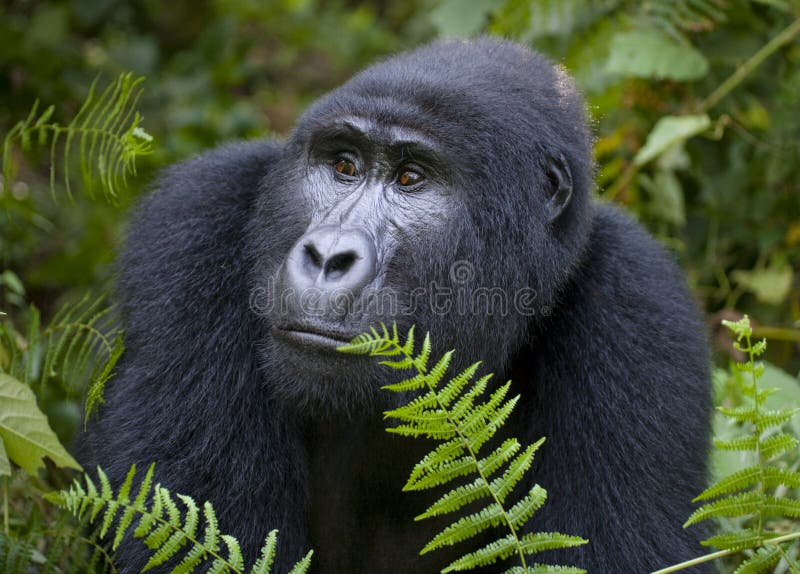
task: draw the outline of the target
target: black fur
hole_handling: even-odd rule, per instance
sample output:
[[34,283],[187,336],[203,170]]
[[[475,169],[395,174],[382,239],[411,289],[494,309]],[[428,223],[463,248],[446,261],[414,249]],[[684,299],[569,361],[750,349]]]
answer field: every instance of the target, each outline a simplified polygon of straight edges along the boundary
[[[641,573],[699,555],[698,530],[680,528],[705,480],[710,402],[707,347],[701,322],[673,259],[636,224],[613,207],[591,202],[592,165],[584,104],[564,72],[517,44],[490,39],[440,42],[377,64],[310,107],[287,142],[233,143],[167,170],[136,212],[120,263],[119,296],[127,331],[125,356],[106,393],[106,405],[88,433],[86,460],[100,464],[118,484],[131,465],[157,461],[157,479],[172,490],[215,503],[222,528],[238,537],[251,561],[269,529],[280,528],[278,572],[283,572],[313,546],[315,573],[437,572],[455,553],[416,554],[439,526],[411,520],[431,498],[399,491],[409,471],[429,446],[385,434],[380,412],[393,400],[377,389],[395,374],[366,359],[307,354],[275,339],[279,313],[261,307],[275,301],[266,286],[280,276],[284,258],[300,237],[337,205],[308,163],[316,131],[343,117],[366,118],[376,135],[389,126],[411,129],[433,144],[441,161],[430,181],[437,191],[376,200],[359,222],[382,248],[375,286],[394,289],[405,304],[416,286],[452,287],[454,307],[442,314],[429,299],[420,302],[411,316],[397,311],[353,312],[336,325],[355,333],[382,320],[431,331],[437,354],[456,347],[460,366],[480,358],[500,382],[511,378],[522,397],[507,431],[527,443],[546,435],[532,478],[550,491],[548,501],[529,526],[588,537],[591,544],[568,552],[541,554],[540,561],[582,566],[597,574]],[[499,288],[506,294],[533,288],[536,313],[494,312],[458,306],[484,288]],[[147,553],[141,543],[130,541],[117,554],[126,571],[137,571]],[[450,265],[468,261],[468,277],[456,278]]]

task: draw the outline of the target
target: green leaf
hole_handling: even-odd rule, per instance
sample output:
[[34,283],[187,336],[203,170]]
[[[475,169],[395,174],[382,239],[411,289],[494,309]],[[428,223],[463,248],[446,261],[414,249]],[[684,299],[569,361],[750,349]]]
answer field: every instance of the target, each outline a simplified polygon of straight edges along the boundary
[[268,535],[262,547],[261,554],[251,570],[251,574],[269,574],[274,559],[277,542],[277,530],[272,530]]
[[6,452],[3,441],[0,439],[0,476],[11,476],[11,470],[10,461]]
[[625,76],[682,81],[690,81],[702,78],[708,73],[709,65],[704,55],[689,45],[679,43],[664,35],[650,30],[637,30],[626,32],[619,32],[612,38],[609,58],[606,63],[606,72]]
[[37,406],[35,395],[28,386],[6,374],[0,374],[0,438],[4,443],[7,456],[32,476],[36,475],[37,469],[43,466],[43,458],[46,456],[59,466],[82,470],[82,468],[61,444],[49,425],[46,417]]
[[707,114],[701,115],[679,116],[665,116],[660,118],[648,135],[645,145],[639,150],[634,159],[634,164],[641,166],[660,156],[675,146],[682,144],[688,139],[705,131],[710,127],[711,122]]
[[587,544],[588,540],[576,536],[566,535],[555,532],[544,532],[540,533],[532,533],[524,535],[521,540],[522,546],[526,554],[534,554],[548,550],[568,548]]
[[708,539],[701,542],[702,546],[711,546],[721,550],[741,550],[758,546],[762,541],[763,536],[759,536],[757,532],[753,529],[746,529],[738,531],[713,536]]
[[762,479],[762,468],[758,465],[754,465],[738,471],[720,480],[693,499],[693,502],[714,498],[741,490],[749,486],[758,482]]
[[736,270],[732,272],[732,277],[736,283],[755,295],[758,300],[764,303],[772,305],[778,305],[784,302],[790,293],[793,279],[792,267],[786,266],[762,269],[750,270]]
[[689,526],[710,518],[744,516],[758,511],[764,504],[763,497],[757,493],[751,492],[729,497],[704,505],[693,512],[684,524],[684,527]]
[[501,0],[472,0],[467,10],[462,0],[444,0],[430,13],[430,20],[443,36],[468,37],[480,31],[486,22],[488,15],[505,3]]
[[794,450],[798,444],[798,439],[787,433],[780,433],[775,435],[770,436],[761,443],[761,451],[762,455],[766,460],[777,456],[783,453]]
[[779,546],[759,548],[754,555],[743,562],[739,566],[734,572],[734,574],[761,574],[776,564],[781,558],[781,550]]
[[639,174],[637,180],[642,188],[647,191],[649,198],[645,206],[647,213],[659,220],[679,227],[685,224],[685,205],[683,189],[674,171],[658,169],[652,178],[645,174]]
[[311,559],[313,555],[313,550],[310,550],[305,557],[295,564],[289,574],[306,574],[311,563]]

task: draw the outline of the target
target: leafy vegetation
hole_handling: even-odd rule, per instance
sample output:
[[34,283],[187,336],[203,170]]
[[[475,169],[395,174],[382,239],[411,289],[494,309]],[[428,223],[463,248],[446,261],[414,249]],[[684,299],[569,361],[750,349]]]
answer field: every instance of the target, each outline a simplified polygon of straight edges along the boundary
[[[191,497],[180,494],[176,495],[184,507],[183,512],[169,491],[158,484],[152,485],[154,465],[149,467],[133,498],[131,497],[136,468],[134,464],[115,496],[105,472],[98,468],[99,489],[88,475],[84,475],[85,489],[79,479],[73,482],[69,489],[47,496],[50,501],[63,507],[88,523],[99,522],[98,537],[111,539],[111,548],[115,550],[130,531],[133,537],[141,540],[154,553],[141,570],[145,571],[167,564],[177,556],[171,571],[175,574],[188,574],[201,569],[210,574],[245,573],[244,559],[238,541],[231,536],[220,533],[215,512],[209,501],[203,504],[202,511]],[[247,572],[254,574],[269,574],[274,559],[277,543],[277,531],[273,530],[267,536],[258,559]],[[289,574],[304,574],[309,567],[313,551],[309,553],[294,566]],[[203,527],[202,541],[199,534],[201,523]]]
[[[714,442],[719,451],[746,453],[751,460],[718,480],[695,498],[695,502],[704,503],[686,520],[685,528],[706,520],[719,519],[724,521],[722,531],[703,541],[702,545],[720,548],[718,552],[660,570],[652,574],[668,574],[714,559],[727,559],[728,568],[736,574],[756,574],[772,571],[798,571],[796,559],[797,551],[788,547],[800,540],[797,520],[800,516],[800,501],[787,495],[789,489],[800,488],[800,475],[795,466],[786,465],[785,453],[794,452],[800,442],[794,434],[780,430],[799,412],[800,408],[767,408],[767,399],[779,390],[774,388],[760,388],[759,381],[765,373],[765,365],[755,359],[766,351],[766,339],[753,344],[750,319],[746,316],[737,322],[723,321],[724,325],[736,336],[735,349],[745,354],[745,361],[731,364],[732,381],[749,403],[734,407],[720,406],[717,410],[738,427],[744,427],[745,434],[740,433],[734,438],[716,438]],[[744,552],[746,557],[734,562]]]
[[141,116],[135,109],[140,93],[139,84],[143,81],[129,73],[122,75],[98,97],[93,83],[81,108],[68,125],[64,126],[50,121],[55,111],[53,104],[39,114],[39,101],[35,102],[27,118],[13,126],[6,134],[3,142],[2,169],[4,187],[11,188],[13,184],[13,171],[16,165],[12,158],[12,151],[15,141],[19,141],[24,151],[30,150],[34,137],[38,145],[43,146],[49,142],[50,152],[50,189],[55,192],[56,154],[60,140],[64,139],[63,151],[64,183],[67,193],[71,194],[69,168],[71,155],[77,147],[83,187],[90,195],[97,184],[112,198],[120,184],[125,184],[129,173],[135,174],[135,161],[137,157],[151,152],[152,137],[141,128]]
[[[442,572],[462,571],[492,564],[514,556],[520,563],[505,571],[509,574],[535,573],[540,574],[578,574],[586,572],[578,568],[527,563],[527,557],[548,550],[572,547],[588,543],[582,538],[554,532],[522,533],[525,524],[546,501],[547,491],[535,483],[520,500],[509,506],[507,500],[531,466],[536,450],[543,444],[544,438],[523,448],[515,438],[507,439],[489,454],[481,450],[503,425],[519,400],[519,396],[507,398],[510,381],[493,390],[485,402],[477,402],[486,393],[492,374],[474,379],[480,363],[473,364],[441,386],[454,352],[449,350],[432,368],[428,366],[431,350],[430,336],[426,334],[419,352],[415,353],[413,326],[402,343],[394,325],[391,335],[384,324],[381,333],[374,329],[357,337],[349,344],[339,347],[338,351],[383,358],[381,364],[396,370],[411,370],[414,374],[409,378],[382,388],[395,392],[421,392],[405,405],[385,413],[386,418],[398,420],[399,424],[387,428],[387,432],[412,437],[426,437],[441,443],[415,466],[404,488],[407,492],[424,490],[453,483],[457,484],[420,515],[417,520],[457,513],[457,518],[422,549],[421,554],[473,538],[490,528],[501,527],[507,535],[463,556],[446,567]],[[460,511],[479,500],[489,501],[486,506],[465,516]],[[459,479],[471,476],[473,480],[463,485]]]
[[[153,2],[66,0],[13,0],[0,7],[0,137],[3,141],[0,192],[0,374],[3,407],[32,417],[18,436],[23,418],[8,416],[0,422],[0,477],[3,503],[0,571],[104,571],[110,564],[102,545],[79,536],[62,511],[41,503],[41,492],[62,486],[73,474],[67,448],[81,423],[81,402],[90,387],[90,412],[122,351],[114,316],[101,295],[113,274],[113,256],[128,205],[139,196],[156,169],[225,140],[286,133],[306,104],[379,56],[442,35],[501,34],[534,46],[565,65],[584,91],[595,123],[598,195],[634,214],[677,255],[709,320],[720,361],[744,359],[719,319],[737,320],[747,313],[761,320],[751,326],[754,339],[769,338],[759,385],[783,389],[764,398],[763,412],[800,404],[800,193],[800,113],[800,4],[795,0],[479,0],[465,10],[459,0],[368,1],[359,4],[313,0],[170,2],[170,11]],[[716,370],[717,402],[729,409],[750,408],[754,399],[736,367]],[[755,465],[753,451],[715,450],[713,462],[717,481]],[[721,441],[735,441],[750,424],[717,414],[714,425]],[[781,537],[797,531],[800,521],[792,517],[764,516],[764,532]],[[766,572],[799,572],[797,540],[782,544],[784,556]],[[718,517],[722,536],[753,527],[754,514]],[[797,472],[800,449],[792,448],[765,467]],[[797,499],[798,487],[792,482],[767,487],[783,499]],[[721,571],[737,569],[742,554],[722,549]],[[96,78],[120,78],[106,90],[95,89]],[[783,426],[794,437],[800,436],[797,416]],[[18,446],[36,437],[36,450]],[[763,431],[764,441],[775,435],[772,428]],[[141,94],[140,76],[149,77]]]

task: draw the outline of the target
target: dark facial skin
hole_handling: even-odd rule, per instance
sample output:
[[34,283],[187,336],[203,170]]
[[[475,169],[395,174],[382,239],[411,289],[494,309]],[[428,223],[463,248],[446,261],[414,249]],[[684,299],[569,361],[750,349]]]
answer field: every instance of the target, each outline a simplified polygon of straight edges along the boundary
[[360,117],[347,117],[319,127],[309,139],[304,179],[297,193],[312,215],[310,225],[289,253],[279,273],[278,286],[282,294],[294,291],[287,301],[282,317],[274,322],[273,330],[276,336],[310,353],[329,351],[371,326],[376,317],[365,314],[368,298],[384,286],[385,270],[394,258],[399,242],[417,243],[426,236],[436,235],[453,201],[444,161],[437,144],[414,130],[380,124]]
[[321,412],[353,413],[367,404],[399,400],[378,390],[389,374],[367,358],[342,355],[335,348],[377,325],[396,323],[402,332],[416,323],[421,330],[433,322],[424,320],[431,285],[444,287],[448,280],[448,267],[431,266],[432,255],[465,234],[464,187],[453,176],[452,161],[440,141],[414,127],[388,124],[354,114],[342,114],[316,124],[289,146],[280,166],[287,169],[286,202],[309,217],[283,260],[262,261],[255,285],[270,285],[269,335],[264,346],[268,360],[280,360],[287,372],[296,373],[281,390],[290,401]]

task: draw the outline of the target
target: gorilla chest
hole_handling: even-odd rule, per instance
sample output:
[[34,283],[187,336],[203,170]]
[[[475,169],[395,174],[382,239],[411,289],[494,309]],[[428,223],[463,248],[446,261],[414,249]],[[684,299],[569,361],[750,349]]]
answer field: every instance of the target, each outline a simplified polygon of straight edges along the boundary
[[415,522],[413,517],[424,511],[441,493],[402,492],[402,488],[412,468],[430,449],[429,443],[391,435],[384,431],[383,420],[372,423],[354,424],[336,429],[317,427],[308,437],[310,487],[309,528],[309,546],[315,549],[314,560],[316,571],[321,573],[420,574],[439,571],[464,551],[457,554],[441,550],[419,557],[419,550],[449,522],[430,520]]

